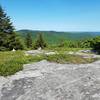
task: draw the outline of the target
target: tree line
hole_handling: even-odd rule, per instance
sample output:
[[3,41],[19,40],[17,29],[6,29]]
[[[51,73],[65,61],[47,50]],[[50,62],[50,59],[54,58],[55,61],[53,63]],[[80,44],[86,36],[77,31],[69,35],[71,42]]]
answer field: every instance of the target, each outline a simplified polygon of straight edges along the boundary
[[36,49],[40,48],[43,49],[48,46],[47,45],[47,44],[43,37],[42,33],[37,33],[37,36],[35,41],[33,41],[32,34],[31,33],[27,33],[25,40],[25,43],[27,48]]
[[[24,47],[38,49],[40,46],[42,49],[48,46],[46,45],[49,44],[45,41],[43,36],[42,33],[38,33],[37,37],[35,41],[33,41],[32,36],[32,34],[31,33],[27,33],[27,35],[25,39],[25,42],[23,42],[23,40],[16,34],[15,29],[13,26],[9,16],[7,16],[7,15],[4,10],[3,10],[1,6],[0,7],[0,51],[5,51],[14,49],[19,50],[19,49],[22,50],[26,48]],[[84,40],[76,41],[72,41],[67,40],[65,41],[61,41],[58,45],[57,43],[57,47],[61,47],[76,48],[92,48],[100,53],[100,36],[93,38]]]

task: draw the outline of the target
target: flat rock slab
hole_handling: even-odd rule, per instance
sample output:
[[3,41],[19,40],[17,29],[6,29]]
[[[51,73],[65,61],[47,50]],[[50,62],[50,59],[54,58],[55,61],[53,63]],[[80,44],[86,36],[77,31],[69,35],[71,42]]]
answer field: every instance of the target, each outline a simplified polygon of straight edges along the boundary
[[25,51],[25,54],[26,56],[31,55],[35,56],[38,55],[42,54],[47,55],[54,55],[59,53],[51,51],[41,50],[32,50],[30,51]]
[[0,100],[100,100],[100,61],[95,62],[90,64],[81,64],[77,65],[73,64],[63,64],[51,63],[47,61],[43,60],[44,61],[36,62],[38,63],[28,64],[24,65],[24,69],[14,75],[4,78],[5,77],[0,77]]

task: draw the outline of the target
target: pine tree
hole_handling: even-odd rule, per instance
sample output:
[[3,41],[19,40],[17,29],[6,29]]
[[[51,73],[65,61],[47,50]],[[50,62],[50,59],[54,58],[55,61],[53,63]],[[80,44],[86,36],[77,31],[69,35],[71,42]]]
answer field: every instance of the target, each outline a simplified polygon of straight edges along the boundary
[[17,44],[19,41],[19,45],[21,43],[20,42],[18,39],[16,42],[16,35],[14,31],[14,28],[11,22],[9,17],[8,17],[0,5],[0,50],[12,50],[13,48],[16,49],[22,49],[22,46],[23,45],[20,45],[21,47],[17,48]]
[[32,48],[32,34],[31,33],[27,33],[26,40],[26,44],[27,48]]
[[40,47],[43,49],[44,48],[47,46],[46,42],[44,40],[42,33],[39,33],[37,37],[37,40],[35,42],[34,48],[37,49]]

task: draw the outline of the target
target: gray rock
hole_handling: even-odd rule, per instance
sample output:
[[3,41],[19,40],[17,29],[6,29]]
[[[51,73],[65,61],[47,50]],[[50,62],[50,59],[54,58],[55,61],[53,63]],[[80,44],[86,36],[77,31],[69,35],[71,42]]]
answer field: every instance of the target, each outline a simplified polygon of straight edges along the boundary
[[10,76],[6,78],[2,77],[0,77],[0,100],[100,100],[100,61],[95,62],[90,64],[78,64],[80,65],[74,64],[63,64],[51,63],[45,60],[39,62],[31,64],[25,64],[23,70],[19,72],[14,75]]
[[86,53],[92,53],[92,51],[90,50],[79,50],[79,52]]
[[45,55],[54,55],[59,53],[53,52],[46,52]]
[[38,49],[40,50],[35,50],[25,51],[25,55],[27,56],[28,55],[33,55],[33,56],[42,54],[47,55],[54,55],[59,53],[57,52],[44,50]]

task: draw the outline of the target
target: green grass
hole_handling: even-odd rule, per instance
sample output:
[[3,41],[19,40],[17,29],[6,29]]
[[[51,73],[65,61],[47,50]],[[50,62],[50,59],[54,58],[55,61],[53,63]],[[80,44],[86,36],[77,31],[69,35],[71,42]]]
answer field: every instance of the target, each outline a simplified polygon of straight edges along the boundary
[[91,50],[91,48],[74,48],[62,47],[53,46],[53,47],[44,48],[47,50],[51,50],[62,51],[72,51],[85,50]]
[[98,59],[88,58],[84,58],[80,56],[76,55],[62,54],[57,54],[55,55],[51,55],[46,58],[46,60],[50,61],[51,62],[55,62],[64,64],[68,63],[79,64],[84,64],[93,62],[97,60]]
[[11,51],[7,52],[0,52],[0,75],[2,76],[6,76],[11,75],[23,69],[23,64],[26,64],[32,62],[36,62],[41,60],[44,59],[40,56],[32,57],[34,56],[26,56],[23,51],[9,52]]
[[12,75],[17,72],[23,69],[23,64],[25,64],[33,62],[37,62],[42,60],[45,59],[51,62],[62,63],[71,63],[75,64],[86,63],[90,63],[96,60],[97,59],[89,58],[82,58],[81,56],[77,56],[65,54],[61,53],[62,54],[48,55],[50,56],[44,55],[30,56],[32,55],[26,56],[24,52],[25,51],[18,51],[14,52],[8,51],[10,52],[0,52],[0,76],[5,76]]
[[62,53],[72,51],[72,52],[76,52],[80,50],[91,50],[91,48],[74,48],[62,47],[58,47],[54,46],[56,47],[49,47],[44,49],[47,50],[56,51],[61,54]]

